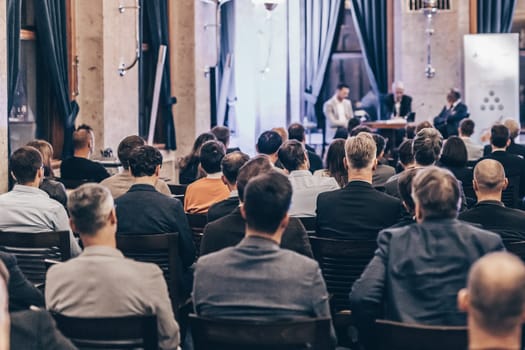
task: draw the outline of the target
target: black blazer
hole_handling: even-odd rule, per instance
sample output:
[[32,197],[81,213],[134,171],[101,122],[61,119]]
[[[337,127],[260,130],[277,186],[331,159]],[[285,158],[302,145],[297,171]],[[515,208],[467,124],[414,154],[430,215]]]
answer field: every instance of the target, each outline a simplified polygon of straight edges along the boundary
[[28,311],[15,312],[10,314],[11,322],[10,339],[11,349],[38,350],[70,350],[77,349],[67,338],[63,336],[57,328],[52,316],[48,312],[43,310],[39,311]]
[[507,178],[518,176],[520,177],[520,185],[519,194],[522,198],[525,194],[525,160],[517,155],[509,153],[508,151],[496,151],[491,153],[487,156],[480,159],[479,161],[486,159],[493,159],[499,161],[503,165],[505,172]]
[[239,206],[239,196],[234,196],[236,197],[231,197],[219,202],[212,205],[207,212],[207,216],[208,222],[212,222],[229,214],[236,208]]
[[[411,97],[407,95],[403,95],[401,99],[400,108],[400,115],[401,117],[405,117],[410,113],[412,112],[411,104],[412,102],[412,97]],[[386,111],[387,111],[389,116],[394,113],[395,113],[395,98],[393,94],[388,94],[385,100]]]
[[10,276],[8,285],[9,305],[9,311],[11,312],[25,310],[29,309],[30,306],[44,307],[45,305],[44,297],[40,291],[29,282],[19,267],[15,256],[11,254],[3,252],[0,252],[0,258],[8,270]]
[[77,157],[72,157],[63,161],[60,168],[61,174],[61,178],[71,180],[86,180],[94,182],[100,182],[110,176],[108,172],[102,164],[93,161],[85,158]]
[[474,207],[460,214],[458,219],[469,222],[479,224],[485,229],[499,234],[504,242],[508,243],[510,242],[525,241],[525,212],[521,210],[505,207],[502,202],[496,201],[482,201],[477,203]]
[[[506,151],[512,154],[518,155],[524,158],[525,160],[525,146],[520,144],[516,144],[512,139],[510,144]],[[484,146],[483,155],[483,156],[487,156],[492,152],[492,148],[490,144]]]
[[395,224],[402,217],[405,212],[399,199],[392,197],[373,188],[371,184],[363,181],[352,181],[344,189],[328,192],[320,193],[317,199],[317,233],[319,236],[332,237],[342,239],[370,239],[375,240],[379,231]]
[[[200,254],[201,256],[218,251],[225,248],[235,246],[245,237],[245,222],[240,212],[240,208],[238,207],[228,215],[212,222],[209,222],[204,229],[204,234],[201,241]],[[288,226],[283,235],[281,243],[281,248],[288,249],[311,258],[313,255],[306,231],[299,219],[291,217]]]
[[463,103],[461,102],[451,109],[447,108],[445,105],[439,114],[439,115],[434,118],[434,126],[442,133],[444,138],[454,135],[458,135],[458,129],[460,121],[468,116],[468,107]]

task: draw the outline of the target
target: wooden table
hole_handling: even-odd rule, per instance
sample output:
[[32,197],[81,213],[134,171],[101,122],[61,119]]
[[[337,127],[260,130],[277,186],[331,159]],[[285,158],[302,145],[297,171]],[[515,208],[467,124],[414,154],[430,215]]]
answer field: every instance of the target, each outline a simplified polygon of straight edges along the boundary
[[397,130],[405,129],[408,123],[403,119],[398,121],[388,120],[382,120],[376,121],[364,122],[363,125],[367,126],[372,129],[385,129],[392,130],[392,146],[391,144],[392,149],[398,146],[397,141]]

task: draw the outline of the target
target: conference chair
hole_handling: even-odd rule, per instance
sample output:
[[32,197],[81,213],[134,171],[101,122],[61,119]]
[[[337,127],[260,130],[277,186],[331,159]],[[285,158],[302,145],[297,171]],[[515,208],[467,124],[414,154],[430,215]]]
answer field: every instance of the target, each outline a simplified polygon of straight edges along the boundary
[[205,318],[190,314],[190,322],[195,350],[243,350],[247,349],[254,350],[284,350],[299,349],[322,350],[330,349],[330,319],[303,319],[290,321],[268,322],[225,319],[213,319]]
[[0,232],[0,250],[15,255],[17,259],[18,265],[29,281],[36,285],[44,285],[47,268],[45,262],[46,258],[61,261],[65,261],[70,259],[70,235],[69,231],[52,231],[50,232],[31,233],[23,232]]
[[300,220],[304,227],[309,237],[310,236],[314,236],[316,233],[316,217],[298,217],[299,221]]
[[415,324],[406,324],[384,320],[376,320],[376,329],[377,339],[379,343],[379,349],[384,350],[458,350],[464,350],[468,348],[467,328],[462,326],[431,326]]
[[53,313],[58,329],[80,349],[134,349],[155,350],[159,349],[158,343],[157,318],[155,315],[147,315],[103,318],[89,318],[71,317],[56,313]]
[[513,176],[508,178],[508,185],[506,189],[502,193],[502,201],[506,207],[521,209],[521,201],[519,197],[520,176]]
[[192,231],[196,254],[196,260],[200,255],[200,246],[203,236],[204,228],[208,222],[207,214],[192,214],[186,213],[189,225]]
[[169,184],[168,182],[168,186],[173,197],[179,199],[183,204],[186,190],[187,189],[187,185]]
[[58,178],[54,179],[62,183],[66,189],[72,190],[77,188],[84,184],[89,183],[93,183],[93,181],[86,179],[76,180],[78,179],[69,179]]
[[520,241],[522,242],[516,242],[505,244],[507,251],[516,255],[522,259],[524,262],[525,260],[525,241]]

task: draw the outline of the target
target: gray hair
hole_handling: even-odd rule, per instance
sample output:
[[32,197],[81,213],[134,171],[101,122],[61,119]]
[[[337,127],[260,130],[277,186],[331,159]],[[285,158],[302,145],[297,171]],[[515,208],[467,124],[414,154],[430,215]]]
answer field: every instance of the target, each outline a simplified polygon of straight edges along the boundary
[[106,225],[108,216],[114,207],[114,202],[110,191],[104,186],[97,184],[84,184],[70,193],[68,201],[68,208],[73,222],[80,234],[95,235],[100,229]]
[[430,219],[435,218],[439,219],[450,218],[455,218],[461,203],[460,190],[459,183],[453,174],[448,170],[434,166],[431,166],[420,171],[413,180],[412,185],[412,197],[415,203],[421,208],[423,219]]
[[372,135],[366,132],[361,132],[356,136],[350,137],[346,140],[345,147],[346,158],[348,163],[348,166],[353,169],[363,169],[367,168],[372,167],[373,163],[376,158],[376,151],[377,149],[376,144]]
[[400,89],[404,90],[404,85],[402,81],[396,81],[392,83],[392,89],[393,91],[397,88],[401,88]]

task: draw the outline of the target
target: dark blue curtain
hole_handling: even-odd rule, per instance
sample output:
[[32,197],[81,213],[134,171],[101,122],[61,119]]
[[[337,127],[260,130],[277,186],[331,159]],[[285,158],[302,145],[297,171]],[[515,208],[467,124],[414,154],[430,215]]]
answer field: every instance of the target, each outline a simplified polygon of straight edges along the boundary
[[507,33],[511,31],[512,20],[517,0],[478,0],[478,11],[477,15],[478,25],[478,33]]
[[70,99],[68,72],[67,45],[66,18],[66,13],[65,2],[62,0],[39,0],[34,2],[36,17],[36,26],[37,30],[39,58],[41,58],[43,67],[46,71],[46,75],[50,78],[48,84],[56,103],[57,112],[60,114],[63,121],[64,131],[64,142],[62,156],[65,158],[72,155],[73,149],[72,137],[74,129],[75,120],[79,110],[78,104]]
[[[168,49],[166,55],[161,85],[161,89],[159,103],[159,111],[162,116],[163,122],[163,130],[166,142],[166,149],[172,150],[176,150],[176,136],[172,110],[172,106],[176,100],[171,94],[169,46],[167,0],[147,0],[143,2],[144,10],[144,14],[147,18],[147,22],[149,26],[150,42],[150,49],[154,58],[152,61],[156,63],[158,58],[159,46],[166,45]],[[151,106],[151,100],[146,102]],[[145,117],[149,120],[149,114]],[[143,123],[145,126],[149,123]]]
[[[387,55],[387,1],[352,0],[353,7],[352,14],[354,22],[359,38],[361,46],[363,52],[371,86],[379,101],[388,93],[388,78]],[[378,115],[382,117],[382,103],[378,103]]]
[[13,105],[13,97],[15,92],[19,69],[20,45],[21,17],[21,10],[22,0],[7,0],[6,4],[7,6],[7,56],[8,70],[7,74],[8,82],[7,81],[8,89],[7,93],[8,95],[8,106],[7,113],[9,114]]

